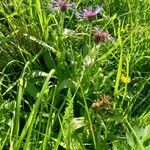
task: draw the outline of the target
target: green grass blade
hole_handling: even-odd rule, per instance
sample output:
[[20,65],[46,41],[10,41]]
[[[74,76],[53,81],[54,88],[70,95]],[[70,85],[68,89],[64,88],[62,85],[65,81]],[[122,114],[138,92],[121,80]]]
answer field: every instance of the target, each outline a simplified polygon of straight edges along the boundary
[[37,115],[40,104],[44,93],[45,89],[47,86],[50,78],[51,78],[55,71],[53,70],[51,70],[48,75],[44,83],[41,91],[38,96],[35,104],[31,112],[25,125],[22,131],[18,141],[15,144],[15,145],[14,149],[17,150],[19,149],[24,138],[27,133],[28,133],[26,140],[25,147],[23,148],[27,148],[29,143],[30,138],[33,128],[34,123]]

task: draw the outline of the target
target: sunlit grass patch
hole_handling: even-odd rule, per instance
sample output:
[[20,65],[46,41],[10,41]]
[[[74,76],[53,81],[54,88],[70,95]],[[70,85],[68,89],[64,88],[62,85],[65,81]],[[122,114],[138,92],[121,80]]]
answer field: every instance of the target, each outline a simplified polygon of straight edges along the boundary
[[126,149],[149,149],[150,145],[148,133],[149,133],[149,117],[150,79],[149,75],[150,71],[150,47],[149,24],[150,8],[149,1],[136,1],[132,0],[110,1],[101,1],[95,0],[91,1],[81,0],[68,1],[62,0],[54,1],[50,0],[25,0],[2,0],[0,3],[0,57],[0,109],[1,113],[0,118],[0,149],[10,149],[14,150],[27,149],[40,149],[45,150],[49,149],[58,150],[64,149],[68,150],[105,149],[111,149],[115,150]]

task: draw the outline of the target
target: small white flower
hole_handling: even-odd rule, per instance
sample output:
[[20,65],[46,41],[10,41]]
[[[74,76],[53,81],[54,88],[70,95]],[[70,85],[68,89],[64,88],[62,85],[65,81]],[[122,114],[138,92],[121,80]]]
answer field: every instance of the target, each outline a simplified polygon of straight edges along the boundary
[[75,33],[75,31],[70,29],[65,28],[63,34],[65,38],[73,36]]
[[88,55],[85,57],[85,58],[83,63],[85,67],[87,67],[91,64],[94,63],[95,59],[95,58]]

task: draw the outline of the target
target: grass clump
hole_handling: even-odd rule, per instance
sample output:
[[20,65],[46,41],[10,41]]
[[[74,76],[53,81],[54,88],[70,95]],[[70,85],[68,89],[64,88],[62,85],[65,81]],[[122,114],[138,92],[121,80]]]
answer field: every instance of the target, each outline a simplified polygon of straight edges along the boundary
[[45,150],[49,149],[58,150],[64,149],[69,150],[106,150],[110,149],[115,150],[129,149],[134,150],[145,150],[150,148],[149,126],[150,110],[149,104],[150,92],[150,47],[149,24],[150,8],[149,1],[119,0],[106,2],[101,0],[83,1],[77,0],[73,1],[25,0],[7,0],[0,1],[0,54],[1,58],[0,63],[0,109],[1,113],[0,118],[0,149],[24,150],[31,149],[38,149]]

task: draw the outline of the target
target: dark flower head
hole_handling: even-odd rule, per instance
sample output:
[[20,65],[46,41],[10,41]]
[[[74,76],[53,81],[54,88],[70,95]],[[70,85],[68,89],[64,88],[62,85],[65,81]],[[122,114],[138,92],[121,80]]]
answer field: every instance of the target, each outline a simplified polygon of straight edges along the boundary
[[72,10],[75,9],[75,3],[70,3],[66,0],[59,0],[55,2],[50,2],[53,4],[50,4],[53,11],[58,10],[56,9],[60,9],[62,11],[66,11],[68,9]]
[[94,40],[97,42],[104,42],[109,41],[114,42],[114,38],[108,33],[100,30],[98,29],[96,29],[94,36]]
[[98,7],[94,9],[95,8],[90,7],[86,9],[85,8],[82,12],[78,12],[77,14],[77,18],[82,19],[91,19],[95,18],[99,15],[102,15],[103,11],[103,8],[99,6]]
[[105,95],[105,93],[101,98],[101,100],[97,100],[93,102],[92,107],[93,109],[97,111],[101,108],[103,107],[103,108],[111,110],[110,105],[110,101],[111,97],[109,95]]

